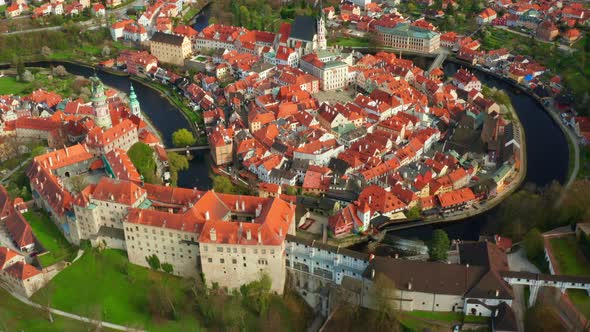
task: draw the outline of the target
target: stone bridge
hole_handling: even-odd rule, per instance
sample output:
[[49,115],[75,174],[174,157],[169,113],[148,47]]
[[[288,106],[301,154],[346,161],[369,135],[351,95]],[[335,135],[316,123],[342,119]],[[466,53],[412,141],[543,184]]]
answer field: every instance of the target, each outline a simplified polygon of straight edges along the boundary
[[501,274],[505,281],[511,285],[528,285],[530,288],[530,295],[528,301],[528,306],[533,306],[537,298],[538,292],[541,287],[549,287],[558,288],[563,294],[568,289],[584,289],[590,297],[590,276],[551,275],[545,274],[540,274],[528,272],[523,272],[510,271],[506,272],[502,272]]

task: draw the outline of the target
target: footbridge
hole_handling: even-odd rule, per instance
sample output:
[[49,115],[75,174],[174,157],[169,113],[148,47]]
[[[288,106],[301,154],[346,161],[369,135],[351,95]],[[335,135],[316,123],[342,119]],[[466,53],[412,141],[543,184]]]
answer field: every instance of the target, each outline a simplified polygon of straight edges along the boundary
[[438,54],[433,62],[427,71],[426,70],[425,76],[428,77],[431,72],[435,69],[441,66],[446,58],[448,57],[449,53],[449,51],[445,48],[440,48]]
[[200,145],[196,146],[190,146],[178,148],[166,148],[166,151],[169,152],[180,152],[193,151],[204,150],[208,150],[210,149],[209,145]]
[[511,285],[528,285],[530,288],[530,293],[528,301],[529,307],[534,305],[540,288],[543,287],[549,287],[558,288],[563,293],[569,289],[581,289],[586,291],[589,297],[590,295],[590,276],[553,275],[525,272],[507,271],[500,274],[506,282]]

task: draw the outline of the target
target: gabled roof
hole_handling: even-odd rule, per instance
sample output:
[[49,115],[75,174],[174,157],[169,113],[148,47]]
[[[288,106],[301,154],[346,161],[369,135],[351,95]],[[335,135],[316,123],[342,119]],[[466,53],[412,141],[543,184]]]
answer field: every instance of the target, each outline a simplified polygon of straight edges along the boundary
[[35,276],[42,272],[37,269],[29,264],[20,261],[3,270],[8,274],[20,280],[25,280]]
[[306,41],[312,41],[314,37],[317,33],[317,25],[316,18],[311,16],[297,16],[291,27],[290,38],[298,39]]
[[6,266],[7,262],[20,255],[16,252],[6,247],[0,247],[0,270],[4,269]]
[[32,230],[29,224],[25,219],[20,212],[15,211],[5,220],[5,226],[10,236],[14,242],[19,248],[23,248],[34,244],[34,239]]

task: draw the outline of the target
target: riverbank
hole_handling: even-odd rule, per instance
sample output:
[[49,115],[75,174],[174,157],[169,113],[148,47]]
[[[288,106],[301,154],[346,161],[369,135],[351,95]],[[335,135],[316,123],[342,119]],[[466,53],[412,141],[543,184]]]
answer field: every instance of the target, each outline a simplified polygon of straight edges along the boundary
[[565,183],[564,188],[569,188],[569,187],[577,177],[579,171],[580,157],[579,145],[575,136],[563,123],[554,110],[543,103],[543,100],[533,93],[527,88],[503,76],[496,73],[460,60],[450,57],[446,60],[454,63],[491,76],[504,82],[526,94],[534,100],[540,108],[546,112],[560,128],[566,138],[568,144],[568,148],[571,153],[573,148],[574,155],[573,158],[574,166],[568,165],[568,171],[567,180]]

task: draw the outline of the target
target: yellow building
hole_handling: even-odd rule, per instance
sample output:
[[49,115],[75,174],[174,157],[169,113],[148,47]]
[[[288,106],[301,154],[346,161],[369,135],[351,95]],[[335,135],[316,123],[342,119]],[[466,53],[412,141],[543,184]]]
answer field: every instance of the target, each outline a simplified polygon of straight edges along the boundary
[[150,44],[150,51],[160,62],[172,64],[179,66],[184,66],[184,59],[188,58],[191,54],[191,44],[189,39],[184,36],[169,34],[168,33],[156,32],[152,37]]

